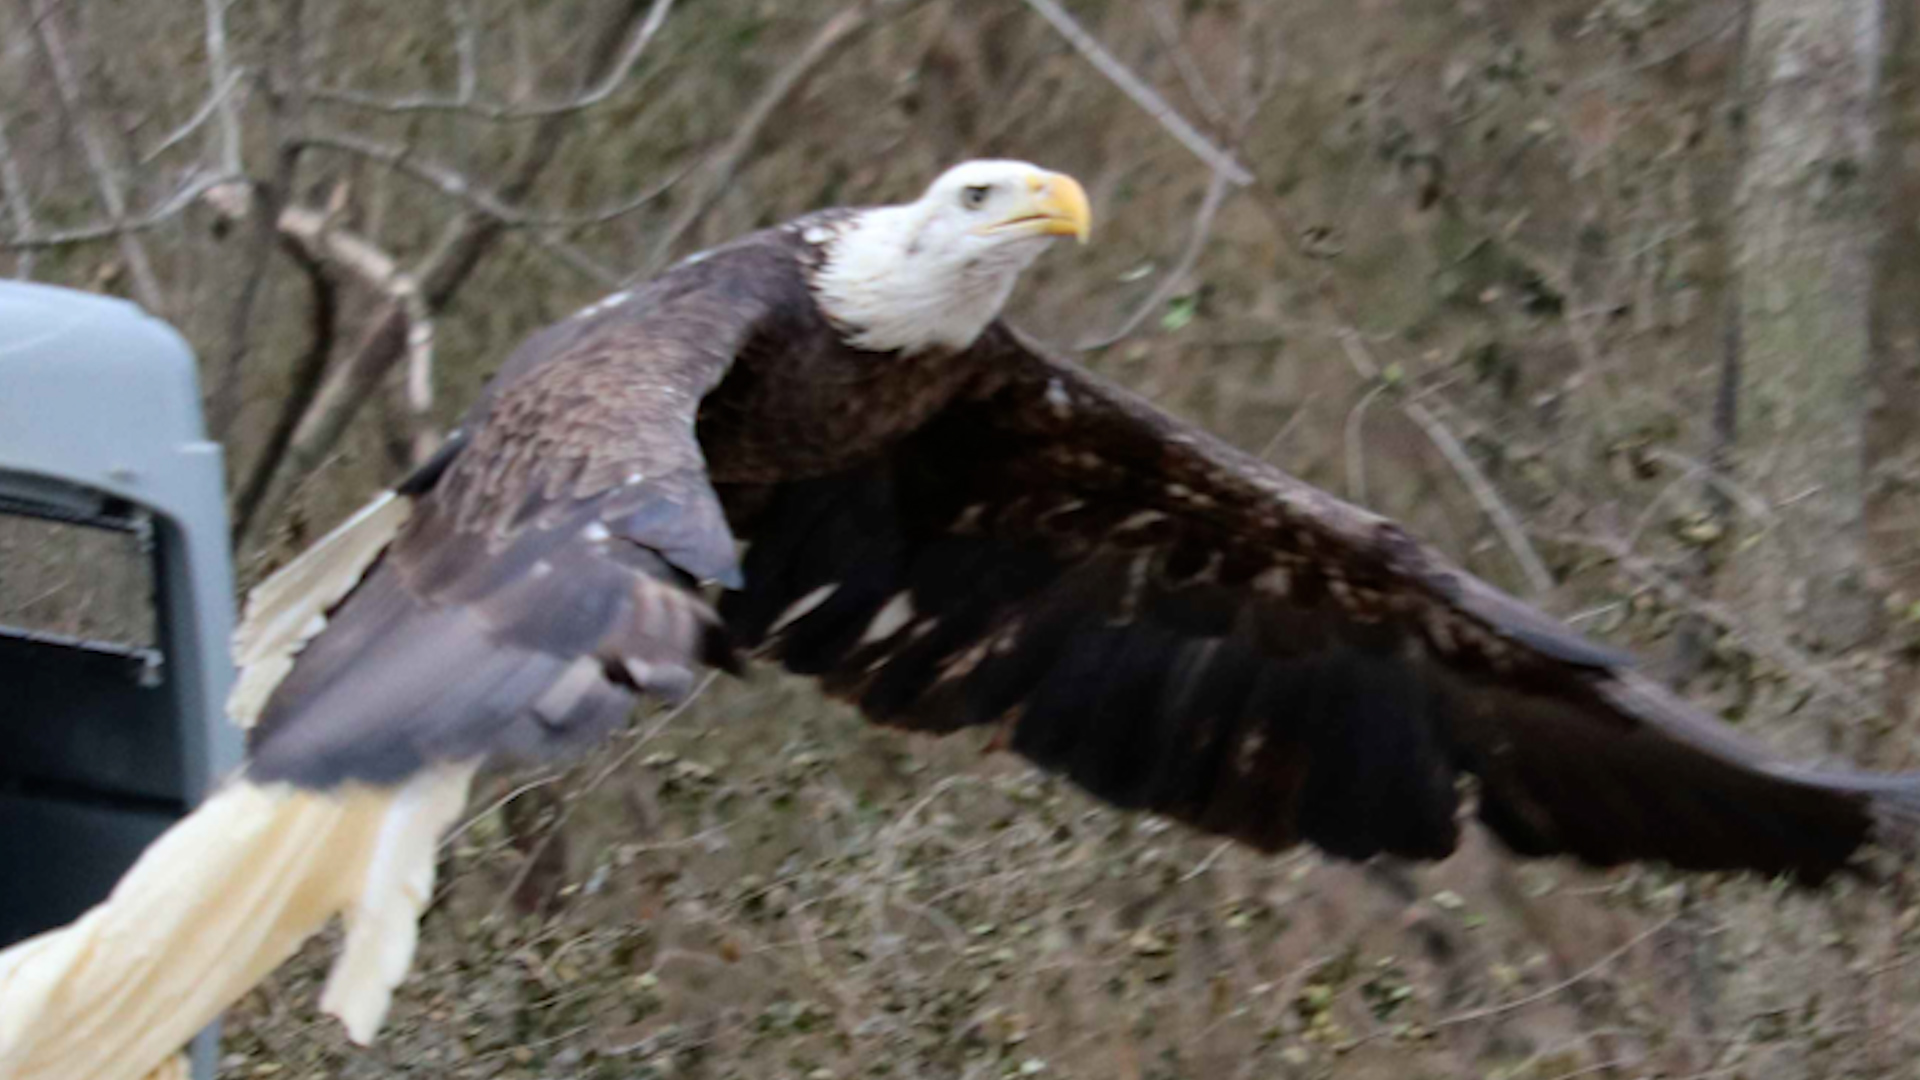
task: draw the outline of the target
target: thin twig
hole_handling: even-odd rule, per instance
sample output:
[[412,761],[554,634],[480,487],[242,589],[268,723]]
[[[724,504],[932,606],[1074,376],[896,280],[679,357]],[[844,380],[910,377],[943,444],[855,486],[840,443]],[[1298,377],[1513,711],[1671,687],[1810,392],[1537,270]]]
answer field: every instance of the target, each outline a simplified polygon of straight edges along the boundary
[[[148,231],[169,221],[208,192],[241,179],[234,175],[212,172],[198,175],[152,210],[138,217],[44,232],[26,232],[0,240],[0,250],[28,252],[120,239],[128,234]],[[14,210],[16,225],[24,220],[30,228],[31,216],[23,217],[23,203]],[[0,176],[11,169],[7,162],[0,161]]]
[[1190,98],[1217,131],[1228,125],[1229,119],[1225,105],[1213,91],[1185,43],[1176,17],[1165,0],[1151,0],[1143,6],[1156,33],[1160,38]]
[[1556,996],[1588,980],[1623,957],[1639,945],[1670,927],[1678,917],[1676,913],[1645,929],[1578,972],[1543,989],[1516,999],[1440,1018],[1425,1026],[1435,1031],[1501,1016],[1523,1009]]
[[1245,186],[1253,182],[1253,175],[1228,153],[1217,146],[1182,117],[1172,106],[1098,42],[1056,0],[1026,0],[1027,5],[1046,20],[1105,77],[1156,120],[1160,125],[1217,173],[1223,175],[1237,186]]
[[701,699],[719,675],[719,670],[709,670],[688,695],[642,732],[622,752],[579,787],[568,792],[563,806],[556,819],[531,850],[527,851],[513,881],[501,894],[501,899],[482,922],[491,922],[496,920],[512,897],[517,894],[545,852],[567,823],[582,800],[598,789],[607,779],[627,766],[638,752]]
[[603,264],[575,246],[555,236],[540,231],[531,231],[520,234],[531,241],[539,252],[546,255],[559,265],[575,272],[592,282],[610,291],[615,289],[627,278],[626,274]]
[[[313,100],[385,113],[455,112],[494,122],[542,120],[566,116],[595,107],[619,90],[667,18],[674,0],[655,0],[644,19],[633,31],[613,68],[582,93],[565,100],[518,105],[483,103],[473,99],[472,68],[466,57],[471,45],[463,45],[460,89],[451,97],[427,94],[398,98],[386,98],[344,87],[312,86],[307,89]],[[471,38],[468,30],[461,40]]]
[[1177,260],[1152,291],[1119,326],[1109,333],[1082,343],[1079,347],[1081,351],[1094,351],[1107,348],[1127,338],[1154,312],[1169,300],[1195,266],[1210,237],[1216,216],[1232,187],[1232,179],[1217,170],[1211,176],[1208,187],[1193,220],[1187,240]]
[[1315,391],[1309,393],[1294,405],[1293,412],[1268,439],[1255,456],[1261,461],[1270,463],[1274,451],[1283,445],[1300,424],[1320,394]]
[[[192,136],[217,115],[223,118],[222,129],[232,122],[231,97],[247,73],[244,69],[233,69],[221,79],[193,114],[140,156],[139,165],[147,166]],[[228,143],[229,134],[223,130],[221,166],[224,170],[235,173],[241,171],[237,138]],[[210,4],[217,4],[220,0],[209,0]],[[210,61],[213,48],[209,45]]]
[[[1428,438],[1452,467],[1504,542],[1527,578],[1531,589],[1537,594],[1544,594],[1554,589],[1554,579],[1528,538],[1524,529],[1491,482],[1449,428],[1422,401],[1411,399],[1401,403],[1401,410]],[[1350,331],[1339,335],[1338,340],[1350,363],[1361,377],[1371,382],[1381,380],[1382,372],[1358,332]]]
[[[1528,538],[1526,532],[1492,484],[1445,423],[1416,397],[1400,402],[1401,411],[1428,437],[1460,478],[1520,566],[1535,594],[1544,594],[1554,588],[1554,580]],[[1328,279],[1313,294],[1341,326],[1334,334],[1354,371],[1369,383],[1379,381],[1384,375],[1348,306],[1342,302],[1336,283]],[[1256,205],[1268,215],[1284,243],[1299,259],[1309,258],[1297,246],[1301,234],[1276,196],[1257,185],[1252,187]]]
[[[63,116],[80,141],[94,187],[112,222],[118,225],[127,223],[127,206],[120,178],[116,176],[105,144],[87,117],[78,81],[66,44],[59,30],[50,0],[22,0],[51,74]],[[149,312],[165,315],[164,297],[150,261],[134,230],[121,229],[114,235],[132,280],[134,296]]]
[[780,106],[826,58],[871,20],[874,10],[873,0],[857,0],[824,22],[804,47],[772,77],[724,144],[705,167],[701,188],[662,233],[645,264],[649,273],[659,270],[683,237],[700,224],[727,189],[740,164],[755,145],[764,126]]
[[1626,547],[1623,541],[1612,537],[1566,532],[1542,532],[1542,536],[1552,541],[1600,551],[1637,579],[1658,589],[1671,603],[1718,626],[1727,635],[1809,687],[1864,713],[1877,713],[1877,706],[1789,644],[1784,638],[1761,629],[1718,602],[1699,596],[1677,580],[1669,570]]
[[403,176],[426,185],[503,224],[517,228],[576,228],[602,225],[631,214],[655,202],[692,169],[685,165],[637,194],[590,211],[572,213],[542,212],[514,205],[500,195],[475,186],[466,175],[448,167],[418,158],[409,147],[392,145],[341,132],[318,131],[302,137],[305,146],[344,153],[382,165]]
[[692,170],[686,164],[635,196],[595,209],[573,213],[523,208],[512,203],[501,194],[478,188],[457,170],[417,158],[407,148],[342,133],[323,133],[305,137],[306,145],[375,162],[414,182],[425,184],[503,227],[519,228],[538,250],[592,282],[611,288],[627,277],[604,265],[558,235],[559,231],[604,225],[652,205]]
[[1391,388],[1392,384],[1382,380],[1366,392],[1349,412],[1344,427],[1347,499],[1364,504],[1369,500],[1365,460],[1364,421],[1369,408],[1378,397]]

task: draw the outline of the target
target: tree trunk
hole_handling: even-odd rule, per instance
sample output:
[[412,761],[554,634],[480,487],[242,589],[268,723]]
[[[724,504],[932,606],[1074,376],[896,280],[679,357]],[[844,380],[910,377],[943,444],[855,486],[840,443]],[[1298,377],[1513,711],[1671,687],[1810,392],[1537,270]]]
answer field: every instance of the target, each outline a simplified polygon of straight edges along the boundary
[[[1895,637],[1889,658],[1886,700],[1889,720],[1910,734],[1920,722],[1920,12],[1910,0],[1886,0],[1883,27],[1885,62],[1882,67],[1879,130],[1880,145],[1874,186],[1878,219],[1873,250],[1865,450],[1865,540],[1875,594],[1881,598]],[[1898,763],[1912,768],[1912,761],[1903,755]]]
[[1740,476],[1777,511],[1778,520],[1763,541],[1734,553],[1725,583],[1764,626],[1790,631],[1810,650],[1833,655],[1865,644],[1876,626],[1879,606],[1866,581],[1865,391],[1868,385],[1874,207],[1868,175],[1874,149],[1882,0],[1753,0],[1745,78],[1751,127],[1739,209],[1739,313],[1743,336],[1738,420]]

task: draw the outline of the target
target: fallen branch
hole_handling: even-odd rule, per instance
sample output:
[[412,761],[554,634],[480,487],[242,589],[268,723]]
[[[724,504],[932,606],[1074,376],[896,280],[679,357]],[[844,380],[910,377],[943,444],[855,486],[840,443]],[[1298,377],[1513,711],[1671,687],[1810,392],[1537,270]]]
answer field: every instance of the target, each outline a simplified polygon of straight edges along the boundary
[[1027,5],[1048,22],[1105,77],[1156,120],[1171,135],[1203,161],[1217,174],[1223,175],[1235,185],[1245,187],[1253,182],[1253,175],[1227,152],[1218,147],[1179,114],[1174,108],[1095,39],[1055,0],[1026,0]]

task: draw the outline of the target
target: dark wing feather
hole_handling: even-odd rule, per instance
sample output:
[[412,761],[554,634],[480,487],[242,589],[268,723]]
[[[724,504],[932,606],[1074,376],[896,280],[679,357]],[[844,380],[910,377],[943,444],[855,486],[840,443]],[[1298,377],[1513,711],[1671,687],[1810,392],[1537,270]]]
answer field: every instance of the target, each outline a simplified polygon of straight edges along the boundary
[[1628,669],[1622,655],[1588,641],[1448,564],[1391,523],[1291,479],[995,327],[974,349],[991,377],[885,456],[849,473],[775,487],[722,489],[737,533],[749,541],[745,590],[721,601],[731,632],[886,723],[930,732],[997,724],[999,741],[1119,806],[1154,810],[1272,851],[1306,839],[1337,855],[1441,857],[1455,848],[1463,787],[1477,787],[1477,815],[1517,852],[1571,854],[1596,864],[1655,858],[1686,868],[1750,868],[1817,878],[1843,865],[1880,822],[1912,820],[1916,781],[1787,770]]
[[366,579],[342,602],[272,696],[251,736],[249,769],[256,778],[328,787],[346,780],[392,783],[431,761],[543,756],[589,745],[627,717],[637,690],[678,697],[691,687],[698,664],[729,663],[727,643],[696,587],[708,580],[738,583],[735,545],[707,476],[694,428],[697,407],[780,297],[779,251],[748,243],[673,272],[629,298],[535,334],[516,352],[464,424],[455,450],[408,487],[418,501],[412,518]]

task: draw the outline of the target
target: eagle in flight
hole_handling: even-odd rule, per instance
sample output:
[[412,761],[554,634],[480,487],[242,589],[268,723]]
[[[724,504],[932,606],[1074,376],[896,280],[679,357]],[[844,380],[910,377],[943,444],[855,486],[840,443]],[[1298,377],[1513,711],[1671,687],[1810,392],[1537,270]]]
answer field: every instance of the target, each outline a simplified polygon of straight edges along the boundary
[[335,910],[350,931],[322,1003],[369,1039],[410,961],[416,916],[430,892],[433,843],[458,812],[476,766],[590,752],[648,696],[684,697],[704,670],[755,655],[807,676],[878,723],[933,733],[986,725],[1003,745],[1119,807],[1152,811],[1271,852],[1305,841],[1341,858],[1447,856],[1471,813],[1517,854],[1827,877],[1874,839],[1904,841],[1920,814],[1920,780],[1780,763],[1634,670],[1629,661],[1460,570],[1390,521],[1319,492],[1057,357],[998,319],[1020,273],[1058,237],[1088,238],[1090,205],[1075,179],[1016,161],[961,163],[906,205],[821,211],[707,251],[532,336],[514,352],[436,458],[254,592],[237,647],[243,671],[230,708],[251,730],[244,774],[214,801],[246,802],[196,842],[238,852],[224,873],[310,877],[329,899],[273,892],[254,921],[285,924],[245,974],[254,979]]

